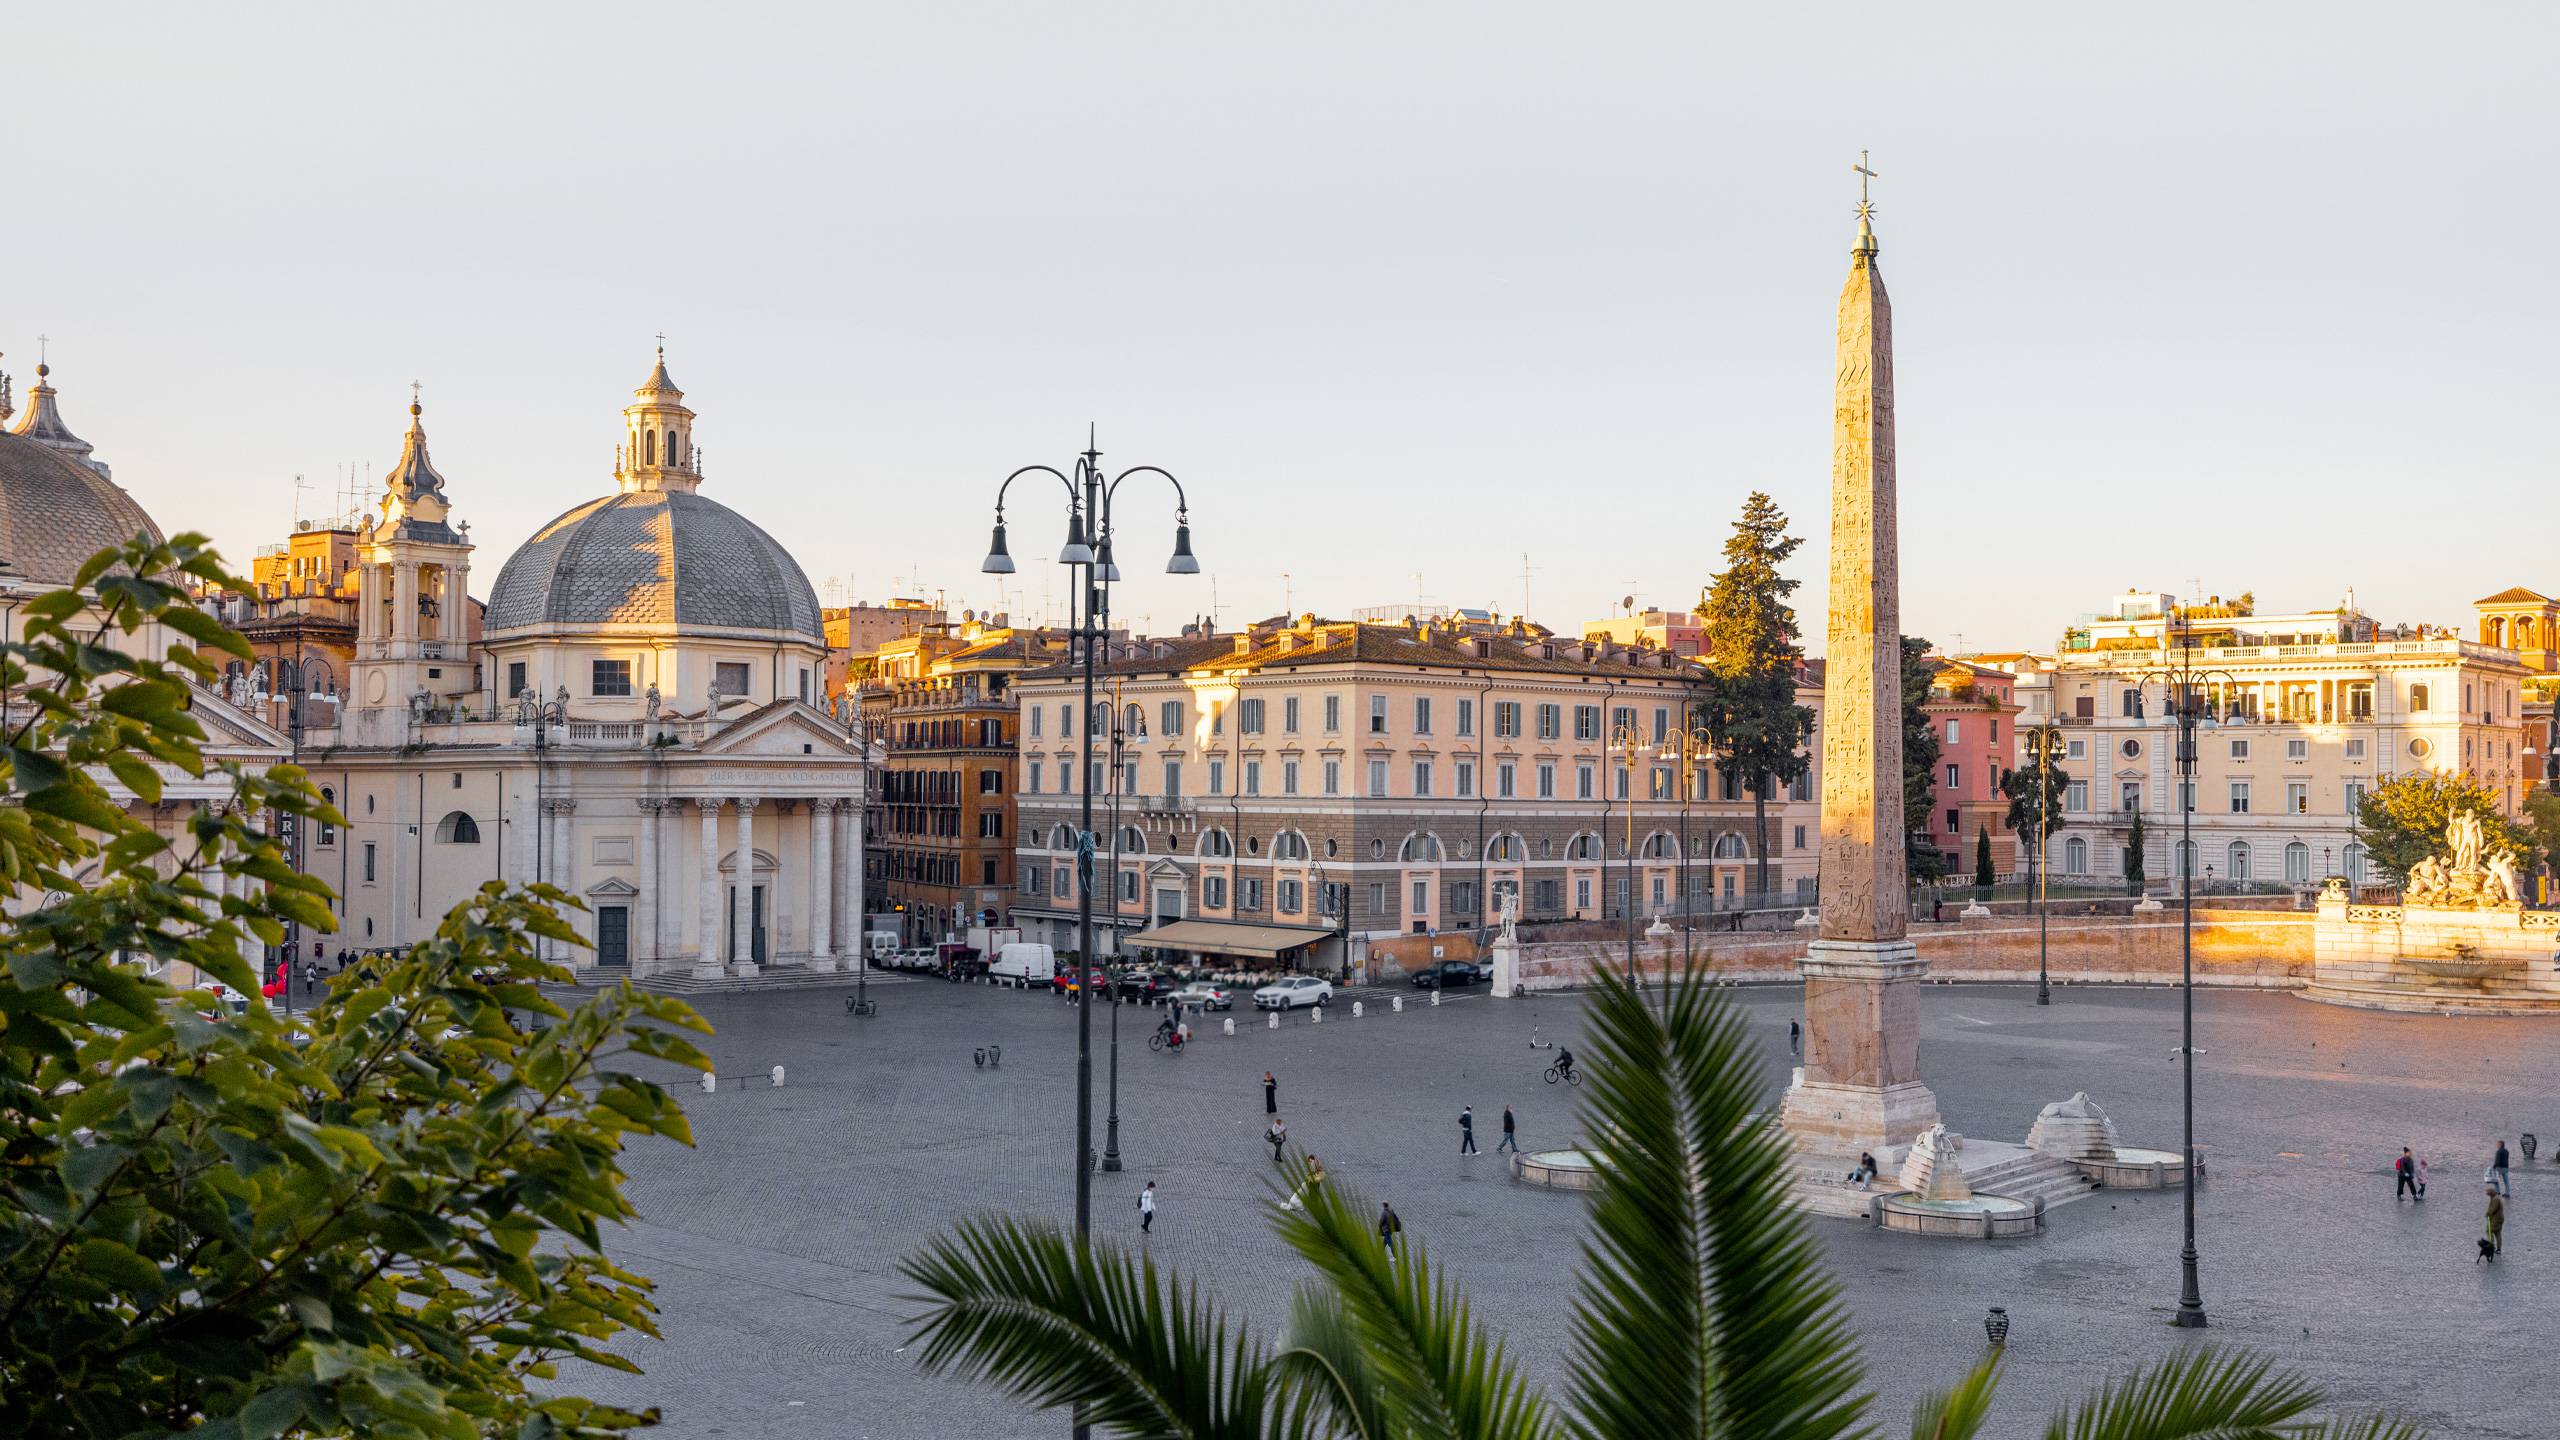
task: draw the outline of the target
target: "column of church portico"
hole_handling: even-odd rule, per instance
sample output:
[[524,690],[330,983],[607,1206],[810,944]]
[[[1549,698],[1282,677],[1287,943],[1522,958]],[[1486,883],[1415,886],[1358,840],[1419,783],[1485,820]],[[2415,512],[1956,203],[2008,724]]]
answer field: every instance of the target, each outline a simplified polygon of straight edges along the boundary
[[817,971],[831,971],[836,968],[833,944],[833,880],[832,849],[835,801],[821,798],[811,802],[810,839],[812,898],[810,910],[810,967]]
[[743,976],[759,973],[753,947],[755,865],[754,858],[754,812],[760,801],[753,797],[739,797],[734,801],[737,811],[736,865],[733,874],[736,897],[733,914],[732,973]]
[[700,815],[700,867],[697,926],[698,950],[694,973],[697,978],[718,978],[721,974],[721,927],[719,863],[720,855],[719,830],[722,800],[705,796],[694,800]]
[[530,884],[534,877],[536,850],[540,837],[534,817],[533,794],[529,787],[519,785],[510,797],[509,833],[507,837],[507,878],[516,885]]
[[626,941],[630,948],[629,961],[633,978],[640,978],[652,973],[657,952],[655,942],[658,887],[658,839],[660,802],[644,798],[636,803],[640,814],[638,867],[640,878]]
[[[554,799],[544,802],[548,813],[547,858],[547,882],[564,891],[572,891],[573,881],[571,873],[573,816],[577,802],[569,799]],[[564,941],[552,940],[547,943],[550,956],[556,963],[567,965],[576,963],[575,952]]]
[[841,868],[842,882],[835,890],[843,906],[844,923],[837,930],[840,952],[851,956],[854,966],[866,964],[864,893],[865,884],[863,811],[859,801],[845,800],[839,805],[839,822],[843,828],[842,841],[837,850],[836,861]]

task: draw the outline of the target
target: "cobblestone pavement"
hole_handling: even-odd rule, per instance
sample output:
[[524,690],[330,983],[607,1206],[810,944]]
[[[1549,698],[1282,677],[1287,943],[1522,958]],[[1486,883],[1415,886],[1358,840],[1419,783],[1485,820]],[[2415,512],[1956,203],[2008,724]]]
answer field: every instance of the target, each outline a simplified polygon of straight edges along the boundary
[[[686,1097],[699,1148],[641,1144],[631,1156],[632,1192],[647,1222],[613,1238],[612,1251],[661,1284],[666,1341],[626,1343],[646,1378],[583,1370],[570,1381],[602,1399],[663,1405],[670,1437],[1061,1436],[1064,1419],[1026,1415],[984,1390],[915,1373],[894,1263],[959,1213],[991,1208],[1071,1219],[1075,1010],[1052,996],[910,980],[876,987],[880,1017],[856,1022],[828,990],[706,999],[723,1075],[787,1066],[787,1088],[754,1083]],[[2199,1136],[2213,1171],[2198,1200],[2207,1340],[2250,1345],[2310,1374],[2352,1407],[2393,1406],[2450,1438],[2560,1434],[2547,1376],[2560,1313],[2544,1287],[2560,1270],[2546,1215],[2560,1207],[2560,1169],[2518,1159],[2503,1262],[2474,1265],[2483,1201],[2478,1179],[2497,1137],[2533,1129],[2560,1141],[2560,1028],[2529,1020],[2404,1017],[2338,1010],[2277,993],[2199,995]],[[1572,1041],[1582,1003],[1571,995],[1497,1002],[1477,991],[1391,1013],[1370,994],[1367,1017],[1290,1015],[1275,1032],[1250,1008],[1181,1056],[1145,1050],[1152,1011],[1121,1011],[1121,1173],[1095,1175],[1096,1229],[1179,1267],[1268,1334],[1304,1270],[1259,1221],[1272,1177],[1258,1080],[1274,1070],[1293,1141],[1358,1190],[1390,1200],[1538,1381],[1561,1388],[1584,1199],[1512,1183],[1500,1157],[1460,1158],[1455,1115],[1471,1103],[1488,1153],[1508,1102],[1531,1149],[1573,1141],[1572,1094],[1541,1083],[1532,1039]],[[1953,1382],[1980,1354],[1985,1307],[2004,1304],[2014,1318],[2004,1392],[1989,1433],[2015,1437],[2107,1376],[2199,1339],[2165,1325],[2177,1295],[2180,1207],[2176,1194],[2105,1193],[2055,1210],[2043,1237],[2000,1245],[1888,1235],[1842,1221],[1813,1222],[1850,1302],[1887,1426],[1898,1427],[1919,1388]],[[2128,1145],[2177,1146],[2176,991],[2066,987],[2041,1011],[2028,988],[1946,986],[1924,991],[1923,1070],[1952,1129],[2019,1140],[2041,1105],[2085,1088],[2114,1115]],[[1753,1020],[1772,1097],[1786,1080],[1793,986],[1732,991]],[[2434,1162],[2428,1203],[2395,1203],[2387,1164],[2408,1143]],[[1096,1144],[1101,1140],[1108,1010],[1096,1009]],[[1152,1178],[1161,1198],[1154,1235],[1140,1239],[1134,1196]],[[972,1068],[979,1044],[1002,1046],[1000,1067]]]

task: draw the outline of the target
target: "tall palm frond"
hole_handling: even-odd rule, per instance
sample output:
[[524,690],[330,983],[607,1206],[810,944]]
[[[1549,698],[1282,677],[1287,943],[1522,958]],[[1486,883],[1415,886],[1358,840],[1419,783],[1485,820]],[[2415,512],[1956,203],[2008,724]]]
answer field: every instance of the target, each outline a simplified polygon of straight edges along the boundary
[[[1371,1392],[1365,1407],[1395,1440],[1542,1440],[1556,1432],[1544,1402],[1517,1372],[1504,1347],[1473,1319],[1471,1308],[1450,1282],[1435,1278],[1424,1245],[1408,1239],[1391,1258],[1367,1220],[1367,1201],[1332,1181],[1307,1185],[1303,1169],[1293,1171],[1304,1208],[1273,1210],[1275,1230],[1318,1270],[1330,1288],[1301,1298],[1316,1335],[1355,1332],[1365,1345]],[[1346,1396],[1345,1420],[1360,1414],[1363,1402]]]
[[1282,1405],[1273,1431],[1292,1440],[1345,1436],[1358,1440],[1394,1440],[1397,1432],[1370,1362],[1369,1341],[1337,1296],[1323,1286],[1312,1282],[1301,1285],[1294,1295],[1287,1343],[1275,1354],[1276,1392]]
[[2202,1347],[2166,1358],[2149,1369],[2105,1386],[2070,1413],[2052,1420],[2046,1440],[2307,1440],[2311,1437],[2357,1437],[2361,1440],[2405,1440],[2421,1432],[2381,1420],[2346,1423],[2316,1421],[2307,1414],[2326,1399],[2320,1389],[2297,1376],[2275,1371],[2267,1359]]
[[1088,1422],[1109,1433],[1160,1440],[1254,1440],[1262,1433],[1270,1387],[1268,1355],[1193,1287],[1105,1241],[1079,1244],[1054,1226],[999,1218],[969,1220],[900,1265],[928,1308],[913,1318],[923,1370],[981,1378],[1040,1408],[1077,1407]]
[[1742,1021],[1695,974],[1681,977],[1660,1014],[1626,983],[1602,972],[1589,1013],[1586,1131],[1598,1168],[1576,1326],[1577,1431],[1594,1440],[1666,1435],[1818,1440],[1851,1432],[1866,1408],[1854,1343],[1810,1238],[1787,1203],[1787,1155],[1779,1138],[1751,1118],[1757,1090]]
[[1971,1440],[1986,1417],[1996,1390],[2001,1352],[1994,1350],[1968,1377],[1950,1390],[1932,1393],[1916,1405],[1912,1430],[1913,1440]]

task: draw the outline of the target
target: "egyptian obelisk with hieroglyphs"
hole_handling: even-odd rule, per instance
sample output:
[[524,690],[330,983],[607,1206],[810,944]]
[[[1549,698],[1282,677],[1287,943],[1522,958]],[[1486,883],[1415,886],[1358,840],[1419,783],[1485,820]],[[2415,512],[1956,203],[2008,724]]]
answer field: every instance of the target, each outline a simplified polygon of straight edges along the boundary
[[1918,982],[1925,969],[1908,936],[1902,759],[1891,312],[1862,181],[1858,242],[1838,307],[1829,597],[1822,760],[1819,936],[1799,966],[1805,982],[1805,1064],[1784,1098],[1781,1123],[1801,1151],[1850,1163],[1865,1150],[1887,1166],[1938,1117],[1935,1096],[1918,1080]]

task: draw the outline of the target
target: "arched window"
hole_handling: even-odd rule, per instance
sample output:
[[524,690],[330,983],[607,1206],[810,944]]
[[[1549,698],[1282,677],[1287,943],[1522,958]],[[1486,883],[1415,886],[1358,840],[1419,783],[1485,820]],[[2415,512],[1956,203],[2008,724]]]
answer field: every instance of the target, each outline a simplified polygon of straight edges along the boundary
[[2513,647],[2519,650],[2537,648],[2536,639],[2537,630],[2536,623],[2531,617],[2517,617],[2514,622]]
[[2311,878],[2310,872],[2311,866],[2309,847],[2305,843],[2297,841],[2288,844],[2284,852],[2285,879],[2291,884],[2307,884]]
[[2486,617],[2483,622],[2483,642],[2494,647],[2503,647],[2505,642],[2505,620],[2501,617]]
[[1400,849],[1399,860],[1404,863],[1436,863],[1444,858],[1441,844],[1436,837],[1426,832],[1408,837]]
[[1272,849],[1273,859],[1287,861],[1302,861],[1309,858],[1309,848],[1302,834],[1294,830],[1283,830],[1275,836]]
[[2082,875],[2088,873],[2089,859],[2089,848],[2084,838],[2074,837],[2066,841],[2063,851],[2063,868],[2067,874]]
[[1124,706],[1122,724],[1124,735],[1129,738],[1142,739],[1146,738],[1146,732],[1142,708],[1137,704],[1131,703]]
[[2251,849],[2247,842],[2234,841],[2227,847],[2227,874],[2229,879],[2236,882],[2244,882],[2251,879]]
[[1223,829],[1212,828],[1203,832],[1200,838],[1198,854],[1204,858],[1228,858],[1233,856],[1234,850],[1231,838]]
[[1643,858],[1650,860],[1674,860],[1678,858],[1675,838],[1665,832],[1654,832],[1644,841]]
[[1107,735],[1111,727],[1112,708],[1108,701],[1097,701],[1094,706],[1091,717],[1092,733],[1099,735]]
[[1075,833],[1072,827],[1060,825],[1055,828],[1051,838],[1051,848],[1060,851],[1072,851],[1075,847]]
[[458,844],[479,844],[481,839],[478,826],[471,816],[463,812],[456,811],[448,814],[438,825],[435,832],[435,837],[439,843]]
[[1720,860],[1741,860],[1747,858],[1745,843],[1738,833],[1728,832],[1717,837],[1715,844],[1713,858]]
[[1600,842],[1596,835],[1585,832],[1572,838],[1568,845],[1567,858],[1572,861],[1597,861],[1600,857]]
[[1142,830],[1135,826],[1123,826],[1119,833],[1119,850],[1122,855],[1142,854],[1146,853],[1146,839]]
[[657,453],[656,432],[652,430],[644,430],[645,464],[654,466],[657,462]]
[[1495,837],[1488,845],[1487,860],[1492,863],[1519,863],[1525,859],[1524,848],[1518,835],[1506,833]]
[[[318,823],[319,833],[317,843],[324,846],[335,844],[336,830],[334,825],[324,820]],[[336,806],[336,797],[333,788],[324,787],[321,792],[324,804],[334,810]]]

